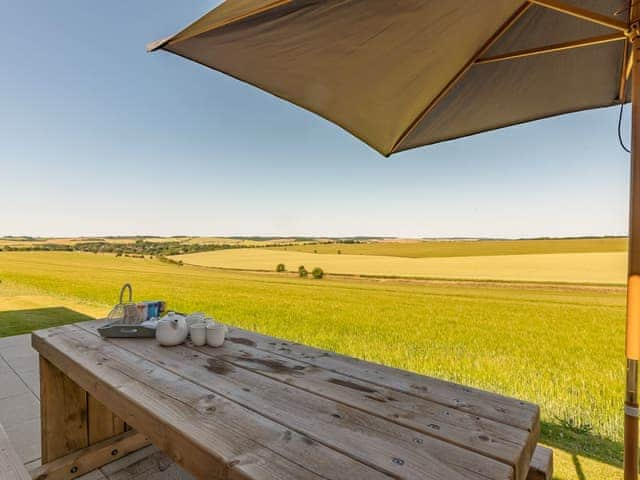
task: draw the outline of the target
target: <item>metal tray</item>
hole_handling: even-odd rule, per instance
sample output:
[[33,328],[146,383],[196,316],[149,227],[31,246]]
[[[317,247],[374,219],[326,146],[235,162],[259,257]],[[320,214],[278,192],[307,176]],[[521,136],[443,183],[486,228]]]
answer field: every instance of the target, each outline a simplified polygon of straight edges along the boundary
[[125,324],[114,322],[98,328],[98,331],[102,337],[109,338],[155,338],[155,329],[143,326],[132,324]]

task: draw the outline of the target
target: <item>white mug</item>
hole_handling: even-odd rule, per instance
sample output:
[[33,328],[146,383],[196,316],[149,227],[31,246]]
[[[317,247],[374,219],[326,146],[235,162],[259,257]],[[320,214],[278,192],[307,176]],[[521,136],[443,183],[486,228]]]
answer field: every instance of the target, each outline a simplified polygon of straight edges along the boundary
[[225,338],[225,329],[224,325],[218,324],[208,324],[206,327],[206,340],[208,345],[212,347],[219,347],[223,345]]
[[204,346],[207,342],[207,324],[203,322],[198,323],[190,325],[190,334],[192,342],[196,346]]
[[185,319],[188,325],[188,326],[205,321],[206,314],[202,312],[194,312],[187,316]]

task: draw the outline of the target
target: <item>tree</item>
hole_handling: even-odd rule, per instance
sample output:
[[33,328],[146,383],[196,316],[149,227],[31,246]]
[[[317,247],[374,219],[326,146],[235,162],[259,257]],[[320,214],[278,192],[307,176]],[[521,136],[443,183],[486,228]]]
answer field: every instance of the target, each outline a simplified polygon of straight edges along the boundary
[[322,279],[324,274],[323,270],[319,267],[315,267],[312,271],[312,275],[314,279]]
[[283,263],[279,263],[276,268],[276,271],[279,272],[284,272],[286,269],[284,264]]
[[308,276],[308,272],[304,266],[302,265],[298,267],[298,272],[300,277],[304,278]]

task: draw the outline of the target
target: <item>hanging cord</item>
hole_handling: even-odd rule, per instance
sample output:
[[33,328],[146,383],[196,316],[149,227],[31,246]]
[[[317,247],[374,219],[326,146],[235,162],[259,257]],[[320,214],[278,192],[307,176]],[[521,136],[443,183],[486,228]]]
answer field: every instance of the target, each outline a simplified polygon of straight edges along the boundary
[[621,146],[627,153],[631,153],[631,150],[624,143],[622,136],[621,128],[623,112],[624,107],[624,103],[621,103],[620,108],[618,122],[618,138]]
[[614,16],[618,16],[626,12],[630,11],[631,7],[637,5],[640,1],[630,1],[624,6],[613,13]]

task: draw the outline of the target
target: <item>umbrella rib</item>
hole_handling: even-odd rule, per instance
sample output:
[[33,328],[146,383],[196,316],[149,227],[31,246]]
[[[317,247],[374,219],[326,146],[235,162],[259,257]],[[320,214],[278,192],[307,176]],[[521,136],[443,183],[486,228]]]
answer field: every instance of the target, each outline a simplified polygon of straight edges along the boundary
[[403,132],[393,145],[390,150],[387,156],[396,152],[398,148],[413,131],[420,122],[425,118],[452,89],[482,55],[522,16],[531,6],[533,2],[527,1],[522,4],[510,18],[504,23],[500,27],[471,58],[462,68],[417,116]]
[[626,87],[627,81],[630,75],[632,69],[633,61],[633,49],[629,49],[629,42],[625,42],[623,56],[623,61],[620,75],[618,99],[620,103],[624,103],[625,99]]
[[552,53],[572,49],[603,44],[617,41],[626,40],[626,36],[619,32],[575,41],[561,43],[535,48],[511,52],[490,57],[479,58],[475,63],[478,64],[484,64],[527,57],[541,54]]
[[625,22],[619,21],[592,11],[569,5],[557,0],[529,0],[534,4],[550,9],[588,21],[595,23],[614,29],[624,32],[628,31],[629,25]]
[[[634,54],[632,46],[628,40],[624,46],[622,66],[620,75],[618,101],[625,104],[626,96],[627,83],[632,71],[634,58]],[[630,25],[637,15],[638,11],[638,3],[629,2],[628,6],[626,8]],[[623,10],[616,13],[622,13],[624,9]]]
[[[252,17],[275,9],[293,2],[295,0],[277,0],[268,4],[241,15],[226,20],[205,28],[195,28],[193,32],[185,33],[190,29],[195,27],[197,23],[210,14],[213,10],[208,13],[186,28],[179,32],[169,37],[151,43],[147,45],[147,51],[150,52],[161,48],[175,41],[184,41],[202,34],[208,32],[227,26]],[[180,36],[186,34],[182,37]]]

